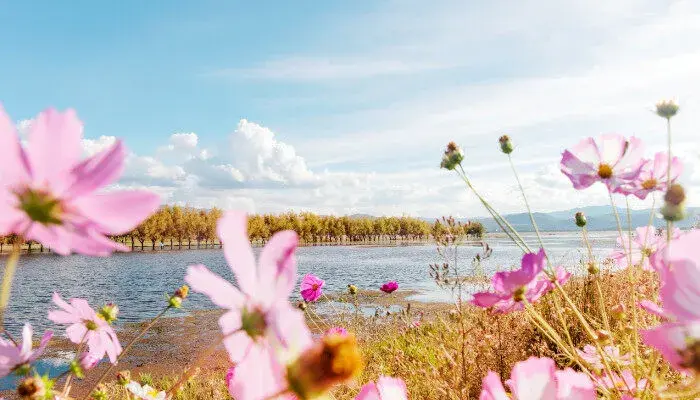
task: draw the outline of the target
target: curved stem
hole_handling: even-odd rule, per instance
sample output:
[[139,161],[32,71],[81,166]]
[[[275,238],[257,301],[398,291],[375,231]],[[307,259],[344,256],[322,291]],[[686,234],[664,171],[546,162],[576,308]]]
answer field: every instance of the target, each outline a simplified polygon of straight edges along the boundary
[[[476,190],[467,176],[462,166],[460,164],[457,172],[467,185],[478,198],[500,227],[519,248],[525,253],[531,252],[525,241],[506,219],[501,216]],[[506,226],[509,230],[505,229]]]
[[[513,163],[512,158],[510,154],[508,154],[509,163],[513,172],[517,183],[523,197],[524,202],[537,237],[539,243],[541,248],[544,249],[544,245],[542,240],[538,226],[535,220],[525,192],[520,180],[517,172]],[[545,254],[549,262],[549,260],[546,251]]]
[[128,344],[124,349],[118,356],[116,362],[108,367],[94,384],[83,398],[83,400],[87,400],[92,392],[113,369],[116,364],[124,357],[133,346],[147,331],[153,327],[157,320],[161,318],[172,306],[168,305],[141,330]]

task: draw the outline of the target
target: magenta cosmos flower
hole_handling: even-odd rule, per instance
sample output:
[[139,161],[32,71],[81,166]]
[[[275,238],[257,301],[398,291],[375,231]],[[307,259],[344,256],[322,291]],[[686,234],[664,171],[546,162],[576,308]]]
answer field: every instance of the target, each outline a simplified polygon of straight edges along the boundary
[[52,300],[61,310],[57,310],[49,311],[48,318],[55,323],[69,325],[66,329],[66,334],[70,341],[77,344],[82,343],[87,343],[89,353],[98,360],[103,358],[106,354],[114,365],[118,356],[122,350],[120,343],[112,327],[91,308],[86,300],[78,298],[71,298],[68,302],[64,301],[58,293],[54,293]]
[[356,400],[408,400],[406,385],[402,379],[381,376],[376,383],[371,382],[364,385],[356,397]]
[[622,136],[613,134],[607,134],[599,138],[598,143],[592,138],[584,139],[571,149],[563,152],[561,163],[561,170],[571,181],[576,189],[585,189],[597,182],[603,182],[610,191],[615,191],[625,184],[629,184],[639,176],[644,165],[642,158],[643,146],[642,141],[632,136],[629,140]]
[[[511,379],[506,382],[514,399],[521,400],[544,400],[577,399],[583,400],[596,399],[596,391],[593,383],[587,375],[568,368],[564,370],[556,370],[554,361],[549,358],[540,358],[532,357],[526,360],[516,363],[511,372]],[[490,370],[483,380],[482,389],[480,400],[506,400],[510,399],[500,379],[499,375]]]
[[325,281],[312,274],[308,274],[303,277],[300,288],[302,298],[307,302],[313,302],[319,299],[323,293],[322,289],[325,285]]
[[657,327],[640,331],[644,342],[648,345],[656,348],[675,369],[682,370],[693,370],[700,373],[700,313],[700,249],[698,245],[700,241],[700,231],[694,230],[672,241],[670,246],[652,258],[652,264],[659,273],[661,280],[660,297],[663,307],[655,311],[669,321]]
[[27,366],[36,360],[44,351],[46,346],[53,335],[52,330],[47,330],[44,334],[37,349],[32,350],[32,339],[33,331],[30,324],[25,324],[22,331],[22,344],[20,346],[8,340],[0,338],[0,377],[6,376],[16,369],[23,366]]
[[[654,227],[646,226],[637,228],[631,242],[631,257],[632,265],[640,267],[645,270],[651,270],[651,260],[656,252],[665,248],[667,243],[665,235],[659,236],[657,235]],[[624,268],[628,266],[628,259],[627,254],[630,250],[630,243],[628,234],[624,234],[617,239],[617,247],[610,256],[614,260],[619,267]],[[676,227],[672,233],[672,238],[677,238],[681,235],[681,231]]]
[[[668,172],[668,153],[660,152],[655,155],[654,160],[647,160],[645,161],[638,177],[632,181],[619,187],[618,192],[625,194],[632,194],[643,200],[651,193],[655,191],[666,191],[668,186],[667,182]],[[677,157],[673,157],[671,163],[671,183],[675,182],[681,174],[683,170],[683,164]]]
[[395,281],[391,281],[384,283],[380,288],[380,290],[386,293],[391,293],[397,290],[399,286],[397,282]]
[[[485,308],[493,307],[496,312],[507,312],[522,309],[524,299],[531,303],[537,300],[553,287],[552,282],[542,272],[546,263],[545,251],[541,248],[538,253],[527,253],[522,257],[521,268],[517,270],[497,272],[492,279],[493,291],[474,293],[471,303],[477,306]],[[568,277],[563,269],[557,273],[564,282]]]
[[218,321],[225,337],[224,343],[232,361],[238,364],[251,352],[251,348],[260,346],[265,347],[272,346],[278,348],[305,347],[310,341],[310,333],[305,323],[302,313],[290,305],[288,299],[294,288],[297,277],[296,262],[294,254],[298,241],[296,233],[292,231],[277,232],[262,250],[257,265],[247,234],[247,216],[241,212],[228,212],[220,218],[217,229],[218,234],[223,244],[225,257],[235,276],[237,287],[225,280],[202,265],[189,266],[185,279],[194,291],[206,294],[214,304],[228,310]]
[[120,140],[111,147],[85,160],[80,159],[81,151],[82,124],[71,109],[63,113],[50,109],[41,113],[32,123],[28,136],[28,145],[23,149],[14,126],[0,106],[0,235],[15,233],[25,238],[43,243],[57,253],[64,255],[74,252],[97,256],[105,256],[116,250],[128,251],[126,247],[108,239],[107,235],[118,235],[129,231],[158,208],[160,201],[156,194],[146,191],[114,191],[99,193],[95,191],[115,182],[122,173],[126,152]]

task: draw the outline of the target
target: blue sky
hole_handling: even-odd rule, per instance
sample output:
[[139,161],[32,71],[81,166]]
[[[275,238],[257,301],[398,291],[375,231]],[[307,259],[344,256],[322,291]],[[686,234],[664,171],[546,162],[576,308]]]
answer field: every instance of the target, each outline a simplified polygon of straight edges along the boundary
[[677,143],[687,165],[687,183],[700,182],[695,134],[700,84],[700,5],[692,1],[624,1],[542,0],[536,7],[517,1],[474,2],[454,1],[302,1],[296,2],[182,1],[60,2],[0,1],[0,101],[19,125],[46,107],[75,108],[85,124],[86,154],[120,136],[132,151],[122,186],[150,187],[163,195],[165,202],[267,211],[307,209],[325,213],[413,214],[427,216],[484,214],[454,178],[436,169],[442,147],[453,138],[466,148],[468,170],[504,211],[521,210],[505,160],[496,152],[496,138],[507,131],[519,147],[515,157],[537,210],[553,210],[606,201],[602,190],[575,194],[556,170],[560,152],[583,137],[611,131],[638,135],[647,141],[651,152],[663,146],[662,124],[649,110],[660,97],[678,97],[684,111],[678,116]]

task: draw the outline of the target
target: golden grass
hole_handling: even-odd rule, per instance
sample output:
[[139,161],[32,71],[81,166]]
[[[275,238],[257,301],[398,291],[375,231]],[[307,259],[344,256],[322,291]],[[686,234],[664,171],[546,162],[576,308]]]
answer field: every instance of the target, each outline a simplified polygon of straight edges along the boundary
[[[332,394],[336,400],[353,399],[363,384],[384,375],[400,377],[406,382],[411,399],[478,399],[483,378],[490,369],[506,380],[514,363],[532,356],[545,356],[555,358],[562,367],[571,366],[552,343],[542,336],[528,320],[523,311],[504,315],[493,315],[487,311],[466,305],[460,315],[446,306],[433,307],[429,313],[423,312],[421,325],[415,328],[411,322],[420,318],[417,311],[378,318],[342,318],[347,328],[357,336],[366,365],[362,374],[353,381],[335,389]],[[603,274],[601,280],[606,310],[621,302],[629,306],[630,290],[636,290],[639,298],[652,298],[657,290],[657,279],[653,273],[640,272],[636,287],[630,284],[626,272]],[[224,383],[225,370],[220,369],[198,375],[183,387],[177,399],[229,399]],[[575,278],[564,287],[571,298],[589,317],[599,315],[595,286],[590,278]],[[552,326],[561,326],[561,319],[556,310],[557,294],[549,294],[535,306]],[[575,345],[579,348],[588,343],[587,336],[578,326],[573,314],[565,309],[562,317],[570,328],[569,333]],[[178,378],[173,376],[154,379],[149,376],[142,376],[141,381],[166,389]],[[610,318],[610,329],[617,334],[629,327],[631,315],[620,318]],[[108,386],[110,398],[126,399],[124,390],[113,383]],[[652,318],[639,312],[638,317],[652,324]],[[593,320],[595,330],[603,327],[603,321]],[[619,345],[624,352],[632,350],[623,343]]]

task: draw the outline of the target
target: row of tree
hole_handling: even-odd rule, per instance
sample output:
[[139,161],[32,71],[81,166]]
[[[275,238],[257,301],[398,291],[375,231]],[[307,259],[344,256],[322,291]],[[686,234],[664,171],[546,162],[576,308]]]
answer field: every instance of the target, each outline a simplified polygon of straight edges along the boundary
[[[374,242],[408,240],[426,240],[443,231],[442,222],[436,221],[432,224],[424,220],[410,217],[324,216],[308,212],[297,213],[289,212],[281,214],[250,215],[248,222],[248,232],[250,240],[255,243],[264,243],[277,232],[285,230],[295,230],[303,243],[319,243]],[[202,247],[206,248],[220,246],[216,233],[216,224],[223,212],[216,208],[207,210],[177,206],[164,206],[132,231],[112,239],[130,246],[132,249],[149,247],[154,250],[164,248]],[[478,222],[469,222],[461,225],[465,235],[480,238],[484,233],[484,227]],[[13,239],[9,237],[0,239],[0,252],[3,244],[11,243]]]

